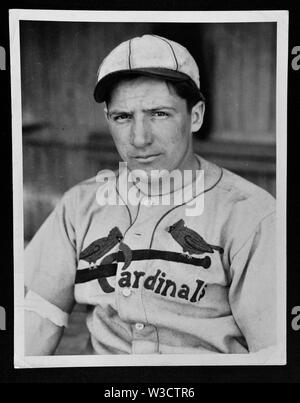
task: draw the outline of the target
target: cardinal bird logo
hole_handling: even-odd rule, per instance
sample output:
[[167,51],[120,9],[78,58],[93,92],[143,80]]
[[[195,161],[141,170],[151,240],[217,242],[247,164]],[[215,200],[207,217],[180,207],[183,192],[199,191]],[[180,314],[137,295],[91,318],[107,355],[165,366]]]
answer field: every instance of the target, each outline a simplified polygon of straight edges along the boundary
[[[123,252],[125,265],[124,263],[122,270],[124,270],[130,265],[132,258],[132,252],[130,248],[126,244],[122,242],[123,236],[121,232],[118,227],[113,227],[110,231],[107,237],[105,237],[98,239],[93,242],[86,248],[80,253],[79,258],[89,263],[89,267],[92,268],[96,265],[96,261],[98,260],[106,254],[118,244],[119,244],[119,250]],[[102,264],[112,263],[111,256],[107,256],[101,263]]]
[[187,227],[182,219],[177,222],[169,227],[168,231],[176,242],[182,246],[184,252],[186,252],[191,255],[193,254],[200,255],[207,253],[214,253],[214,249],[215,250],[223,254],[224,250],[219,246],[211,245],[206,242],[198,233],[191,229]]
[[90,266],[95,265],[96,261],[102,257],[112,249],[116,245],[120,242],[123,238],[122,234],[118,228],[119,227],[114,227],[109,233],[107,237],[100,238],[91,243],[88,247],[81,252],[79,258],[88,262]]

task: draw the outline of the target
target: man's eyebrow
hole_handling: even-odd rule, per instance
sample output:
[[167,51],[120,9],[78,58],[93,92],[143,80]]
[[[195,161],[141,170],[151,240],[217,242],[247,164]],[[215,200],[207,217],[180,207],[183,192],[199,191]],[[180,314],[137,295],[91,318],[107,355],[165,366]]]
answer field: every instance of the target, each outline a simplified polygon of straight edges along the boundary
[[161,105],[159,106],[147,109],[142,110],[144,111],[147,112],[149,111],[153,111],[151,112],[164,109],[176,111],[176,108],[169,106]]
[[[169,106],[164,105],[160,105],[152,108],[148,108],[141,110],[144,112],[152,112],[160,110],[169,110],[176,111],[176,108]],[[114,109],[110,110],[107,110],[107,114],[110,116],[116,114],[134,114],[132,113],[134,112],[121,109]]]
[[119,114],[131,114],[132,112],[120,109],[113,109],[111,110],[107,109],[107,113],[108,115]]

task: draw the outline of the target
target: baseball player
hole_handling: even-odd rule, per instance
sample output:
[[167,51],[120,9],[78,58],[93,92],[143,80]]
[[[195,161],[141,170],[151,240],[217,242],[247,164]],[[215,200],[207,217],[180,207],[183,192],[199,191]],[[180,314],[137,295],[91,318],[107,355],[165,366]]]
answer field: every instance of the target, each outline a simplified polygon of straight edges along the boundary
[[[104,60],[99,68],[94,96],[97,102],[103,102],[109,129],[124,164],[116,174],[101,182],[98,176],[83,182],[68,191],[42,226],[26,249],[25,275],[27,292],[25,300],[26,355],[45,355],[54,354],[75,302],[91,306],[86,322],[90,335],[88,345],[83,347],[83,354],[150,354],[253,353],[276,346],[275,201],[270,194],[242,178],[194,154],[192,136],[202,126],[205,103],[201,93],[198,68],[193,58],[186,48],[168,39],[153,35],[145,35],[121,43]],[[166,190],[164,183],[175,171],[183,174],[173,178],[172,185]],[[169,196],[170,203],[162,203],[162,198]],[[168,173],[158,178],[157,173],[163,170]],[[191,196],[178,202],[182,194]]]

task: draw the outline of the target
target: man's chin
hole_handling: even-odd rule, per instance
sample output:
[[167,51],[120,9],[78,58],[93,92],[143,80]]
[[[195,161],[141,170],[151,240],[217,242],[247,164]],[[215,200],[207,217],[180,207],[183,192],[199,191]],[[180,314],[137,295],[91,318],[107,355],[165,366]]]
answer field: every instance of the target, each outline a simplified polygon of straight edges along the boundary
[[134,165],[128,165],[128,168],[133,178],[137,177],[140,179],[139,180],[147,182],[152,176],[153,178],[153,171],[157,170],[159,168],[141,166],[137,164],[132,164]]
[[156,163],[146,163],[148,164],[137,162],[139,161],[128,161],[127,164],[128,169],[131,171],[137,170],[138,171],[142,171],[146,173],[147,175],[151,175],[151,172],[163,169]]
[[152,183],[153,183],[169,178],[169,176],[172,171],[170,171],[165,168],[164,168],[157,166],[148,167],[140,166],[128,166],[129,171],[133,178],[138,177],[140,181],[145,182],[149,182],[150,179]]

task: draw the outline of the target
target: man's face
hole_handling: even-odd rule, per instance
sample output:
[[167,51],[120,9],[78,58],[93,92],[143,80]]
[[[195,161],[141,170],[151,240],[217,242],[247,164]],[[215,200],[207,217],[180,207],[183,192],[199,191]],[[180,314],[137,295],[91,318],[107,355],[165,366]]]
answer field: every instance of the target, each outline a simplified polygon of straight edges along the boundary
[[140,77],[133,80],[123,80],[112,91],[110,100],[106,110],[109,128],[118,151],[122,159],[128,164],[128,168],[132,170],[136,169],[143,170],[149,175],[152,170],[160,170],[165,169],[169,171],[176,169],[192,169],[194,165],[194,157],[192,143],[192,131],[199,130],[199,123],[195,128],[195,119],[202,122],[203,114],[199,118],[199,107],[197,113],[189,113],[187,109],[186,100],[179,97],[171,87],[165,81],[144,77]]

